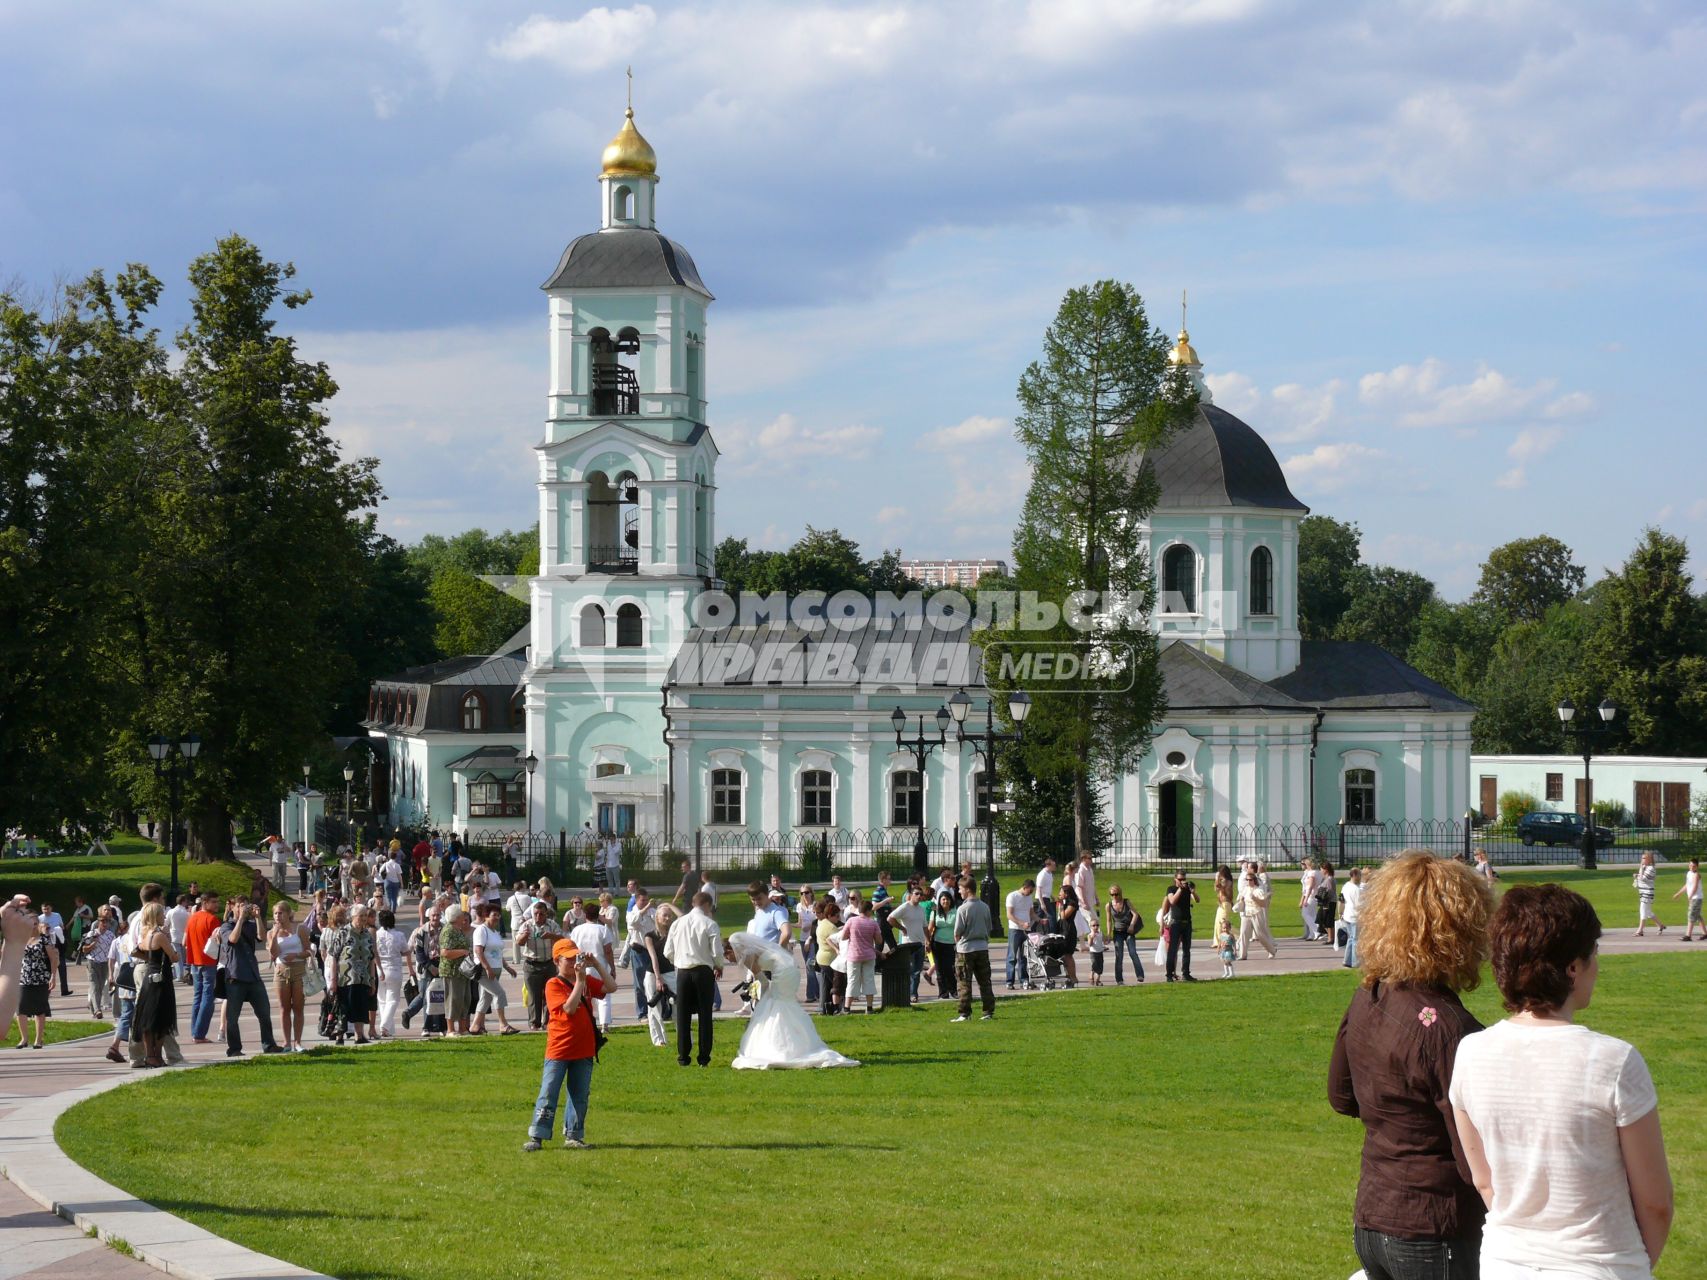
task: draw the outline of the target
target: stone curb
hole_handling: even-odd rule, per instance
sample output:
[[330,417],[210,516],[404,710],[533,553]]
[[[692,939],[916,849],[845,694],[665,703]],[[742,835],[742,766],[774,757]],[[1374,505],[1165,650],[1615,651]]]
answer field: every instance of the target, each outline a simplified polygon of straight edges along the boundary
[[83,1169],[61,1150],[51,1133],[58,1118],[72,1106],[99,1093],[138,1081],[120,1075],[22,1104],[0,1120],[0,1172],[40,1206],[110,1246],[126,1246],[135,1258],[164,1273],[187,1280],[280,1280],[285,1277],[314,1278],[322,1274],[264,1255],[213,1234],[134,1197]]

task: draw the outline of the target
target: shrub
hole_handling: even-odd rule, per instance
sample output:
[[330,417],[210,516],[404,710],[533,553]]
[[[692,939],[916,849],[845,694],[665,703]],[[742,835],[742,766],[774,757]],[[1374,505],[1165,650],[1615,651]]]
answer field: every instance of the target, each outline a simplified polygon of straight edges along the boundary
[[822,836],[815,838],[808,837],[802,844],[801,859],[802,876],[808,880],[827,880],[831,873],[832,862],[827,838]]
[[1629,826],[1631,821],[1629,810],[1623,802],[1613,799],[1595,801],[1592,806],[1593,816],[1598,823],[1611,827],[1620,827]]
[[898,876],[904,879],[913,873],[913,857],[910,852],[906,853],[883,851],[876,853],[874,871],[878,872],[887,871],[893,876]]
[[1499,823],[1502,827],[1511,828],[1515,826],[1519,819],[1527,813],[1541,808],[1541,801],[1533,793],[1514,791],[1509,791],[1499,795]]
[[782,875],[786,870],[786,860],[780,852],[773,850],[765,850],[760,855],[757,868],[760,879],[767,879],[771,874]]

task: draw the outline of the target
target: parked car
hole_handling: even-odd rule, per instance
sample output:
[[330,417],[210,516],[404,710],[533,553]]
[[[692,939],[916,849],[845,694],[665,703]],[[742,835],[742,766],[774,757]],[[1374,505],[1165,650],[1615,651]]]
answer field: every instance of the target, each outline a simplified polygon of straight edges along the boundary
[[[1526,848],[1535,844],[1581,846],[1585,823],[1582,816],[1572,812],[1531,811],[1520,818],[1517,824],[1517,834]],[[1597,848],[1610,848],[1615,842],[1615,833],[1609,828],[1596,824],[1594,831],[1594,842]]]

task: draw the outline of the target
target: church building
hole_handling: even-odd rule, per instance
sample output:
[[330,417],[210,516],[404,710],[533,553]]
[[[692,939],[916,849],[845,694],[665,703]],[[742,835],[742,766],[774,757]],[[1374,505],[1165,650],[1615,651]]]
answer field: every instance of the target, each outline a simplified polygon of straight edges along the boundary
[[[735,847],[798,848],[802,839],[836,835],[875,848],[910,849],[915,828],[970,832],[987,820],[991,798],[975,754],[948,738],[924,763],[896,745],[895,713],[934,740],[946,698],[965,687],[982,725],[984,700],[977,629],[966,616],[889,617],[835,598],[800,614],[783,603],[746,617],[721,592],[714,561],[718,454],[707,406],[710,292],[688,250],[658,231],[658,160],[629,114],[602,156],[598,229],[573,239],[543,283],[548,321],[547,414],[536,450],[540,564],[530,584],[531,626],[513,652],[451,660],[374,682],[367,729],[383,754],[390,823],[453,829],[479,839],[528,828],[551,837],[592,827],[690,847],[695,835]],[[1156,567],[1168,713],[1140,769],[1110,785],[1104,798],[1111,822],[1183,857],[1208,828],[1452,822],[1469,807],[1471,706],[1378,647],[1299,638],[1298,524],[1306,512],[1259,433],[1213,403],[1183,327],[1170,358],[1192,377],[1202,396],[1191,423],[1134,465],[1154,468],[1161,498],[1134,533]]]

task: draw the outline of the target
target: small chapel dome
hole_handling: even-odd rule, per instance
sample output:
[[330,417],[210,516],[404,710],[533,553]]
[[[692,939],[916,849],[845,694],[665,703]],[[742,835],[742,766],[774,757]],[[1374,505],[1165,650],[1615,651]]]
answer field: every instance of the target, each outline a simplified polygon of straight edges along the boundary
[[1178,335],[1176,343],[1169,353],[1168,361],[1171,366],[1199,367],[1202,363],[1191,344],[1188,332],[1182,327]]
[[626,111],[624,124],[602,153],[602,177],[656,177],[657,171],[656,153],[634,125],[632,107]]

